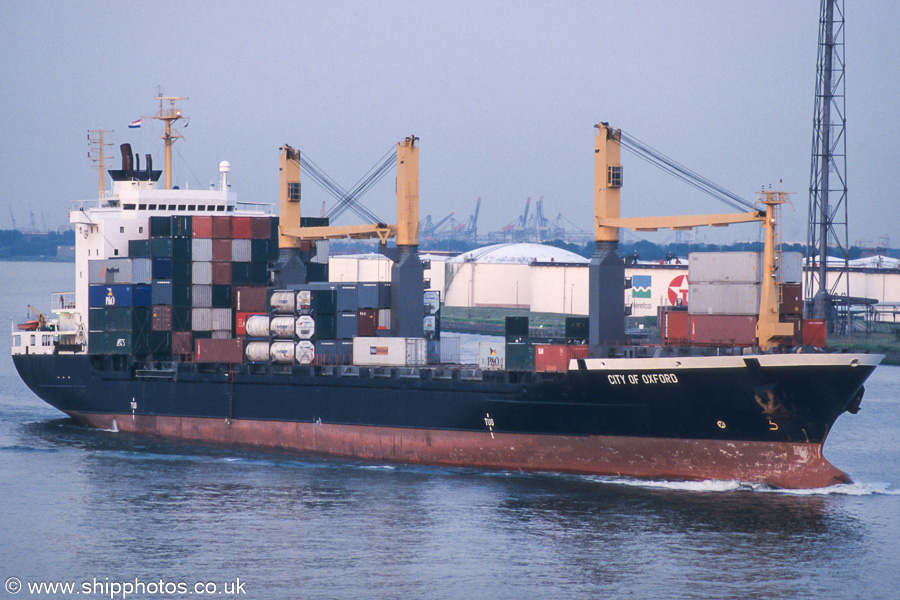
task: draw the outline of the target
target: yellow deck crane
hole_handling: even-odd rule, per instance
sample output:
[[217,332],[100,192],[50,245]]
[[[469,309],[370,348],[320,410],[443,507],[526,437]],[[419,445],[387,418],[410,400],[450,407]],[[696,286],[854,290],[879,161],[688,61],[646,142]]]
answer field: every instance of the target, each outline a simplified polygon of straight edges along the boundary
[[760,304],[756,333],[758,344],[762,350],[769,350],[778,346],[782,340],[794,336],[793,324],[779,322],[778,292],[776,282],[776,270],[778,261],[776,244],[777,208],[787,201],[788,193],[780,191],[762,191],[757,201],[764,206],[759,210],[743,213],[678,216],[620,218],[619,188],[623,185],[623,174],[620,160],[621,130],[614,130],[605,122],[595,126],[598,130],[595,141],[595,240],[611,243],[618,243],[618,228],[624,228],[639,231],[655,231],[659,229],[685,230],[703,226],[717,227],[749,222],[761,222],[765,232]]

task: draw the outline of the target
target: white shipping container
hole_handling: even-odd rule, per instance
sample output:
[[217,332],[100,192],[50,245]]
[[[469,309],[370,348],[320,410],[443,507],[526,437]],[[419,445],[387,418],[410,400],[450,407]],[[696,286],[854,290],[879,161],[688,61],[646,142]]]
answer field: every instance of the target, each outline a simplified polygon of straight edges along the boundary
[[[106,284],[132,284],[132,259],[128,258],[115,258],[111,259],[92,260],[88,261],[89,267],[89,285]],[[142,281],[141,283],[150,283]]]
[[204,308],[210,308],[212,305],[212,285],[193,285],[191,292],[191,303],[193,307]]
[[425,366],[427,362],[427,346],[425,338],[373,337],[358,337],[353,339],[353,363],[357,365],[374,366]]
[[271,344],[270,349],[270,359],[275,362],[280,363],[294,363],[295,346],[293,341],[276,341]]
[[440,308],[440,292],[436,291],[424,291],[424,299],[425,313],[429,315],[435,315]]
[[389,330],[391,327],[391,309],[378,309],[378,319],[377,328],[382,329]]
[[719,282],[740,283],[759,283],[760,279],[762,254],[758,252],[697,252],[689,254],[689,271],[688,278],[691,283],[715,283]]
[[195,331],[210,331],[213,329],[212,324],[212,316],[210,308],[192,308],[192,323],[191,328]]
[[226,330],[230,332],[232,328],[232,309],[222,308],[213,308],[211,310],[212,330]]
[[310,341],[306,340],[302,340],[297,342],[295,350],[295,358],[297,363],[303,365],[311,364],[315,359],[316,354],[314,344]]
[[505,363],[505,343],[501,340],[497,343],[479,342],[479,368],[483,370],[504,370],[506,366]]
[[212,239],[206,238],[192,238],[192,253],[191,257],[194,262],[208,262],[212,261]]
[[296,300],[297,312],[306,315],[311,314],[313,308],[312,305],[312,290],[299,290],[296,295]]
[[270,304],[273,312],[280,313],[293,313],[295,306],[295,298],[296,294],[294,291],[284,290],[282,291],[275,291],[271,297]]
[[688,312],[694,314],[742,315],[759,313],[760,285],[753,283],[696,283],[691,281],[689,285],[688,301]]
[[245,347],[245,355],[247,359],[253,362],[266,362],[270,360],[269,343],[265,342],[256,341],[247,343]]
[[295,334],[295,328],[296,326],[294,317],[290,316],[280,316],[271,318],[269,326],[270,334],[273,336],[280,338],[293,338]]
[[152,284],[152,260],[149,258],[132,258],[132,284]]
[[192,283],[196,285],[212,285],[212,262],[198,262],[196,261],[192,263]]
[[213,339],[232,339],[232,335],[230,330],[219,330],[213,329],[211,337]]
[[802,283],[803,279],[803,255],[799,252],[786,252],[782,254],[781,261],[779,268],[779,274],[778,281],[782,283]]
[[[298,338],[302,340],[309,340],[314,336],[315,330],[315,322],[312,316],[306,315],[302,315],[296,319],[295,331]],[[307,364],[306,362],[301,364]]]
[[[268,337],[269,333],[269,317],[266,315],[254,315],[246,319],[245,328],[246,335],[253,337]],[[268,344],[266,344],[266,355],[268,358]]]
[[251,262],[251,239],[232,239],[232,261],[237,262]]

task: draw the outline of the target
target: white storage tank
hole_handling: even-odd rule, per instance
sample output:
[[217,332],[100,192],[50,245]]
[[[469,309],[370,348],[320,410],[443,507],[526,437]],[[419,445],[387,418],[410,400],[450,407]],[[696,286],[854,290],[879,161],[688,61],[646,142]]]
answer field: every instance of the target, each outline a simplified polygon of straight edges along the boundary
[[293,313],[295,309],[295,302],[296,292],[289,290],[274,291],[270,301],[270,305],[273,311],[277,313]]
[[255,341],[246,344],[245,349],[245,355],[247,359],[252,362],[268,362],[270,359],[269,342]]
[[[247,318],[245,325],[245,331],[247,336],[254,337],[268,337],[269,333],[269,317],[266,315],[254,315]],[[266,352],[268,357],[268,345],[266,342]]]
[[287,338],[294,339],[296,325],[294,317],[290,316],[279,316],[271,318],[269,329],[271,335],[278,338]]
[[269,349],[269,356],[272,361],[279,363],[294,363],[295,346],[293,341],[277,341],[272,343]]

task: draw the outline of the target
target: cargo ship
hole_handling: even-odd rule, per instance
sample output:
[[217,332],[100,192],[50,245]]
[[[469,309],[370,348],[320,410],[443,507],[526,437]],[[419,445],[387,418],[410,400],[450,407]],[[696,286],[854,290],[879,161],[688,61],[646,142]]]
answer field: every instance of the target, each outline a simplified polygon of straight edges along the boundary
[[[159,98],[158,119],[165,123],[165,185],[148,154],[143,169],[127,144],[122,145],[122,167],[108,172],[113,186],[96,200],[77,203],[68,217],[76,231],[75,291],[52,294],[52,316],[32,331],[13,330],[12,360],[24,382],[41,399],[81,423],[102,429],[168,438],[404,463],[685,480],[725,479],[788,488],[817,488],[850,481],[850,477],[824,459],[823,443],[838,416],[859,410],[865,381],[883,357],[878,355],[800,351],[796,324],[778,315],[774,211],[781,198],[770,193],[752,214],[665,219],[620,219],[618,195],[622,180],[617,130],[600,123],[595,140],[595,252],[590,264],[590,315],[567,320],[566,339],[552,343],[531,337],[526,318],[508,317],[506,338],[482,346],[477,364],[455,364],[440,355],[440,300],[425,290],[418,250],[418,147],[414,135],[397,144],[397,223],[333,227],[325,219],[300,216],[300,153],[286,144],[281,150],[278,216],[272,207],[238,202],[227,183],[231,165],[222,161],[218,187],[206,190],[175,189],[170,182],[172,125],[182,117],[173,98]],[[617,253],[618,229],[719,224],[723,221],[763,223],[767,233],[754,346],[674,344],[672,335],[655,345],[630,346],[625,332],[624,265]],[[328,281],[328,241],[345,238],[378,238],[380,251],[394,261],[389,282],[336,283]]]

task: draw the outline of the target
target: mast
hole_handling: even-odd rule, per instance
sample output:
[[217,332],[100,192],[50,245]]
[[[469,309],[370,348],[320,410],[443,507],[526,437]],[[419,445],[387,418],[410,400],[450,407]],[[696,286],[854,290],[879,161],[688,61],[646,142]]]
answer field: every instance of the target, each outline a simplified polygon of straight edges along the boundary
[[[175,107],[176,100],[187,100],[187,97],[170,97],[158,96],[160,104],[159,112],[151,118],[165,122],[165,133],[162,137],[165,149],[165,189],[172,189],[172,175],[171,148],[176,139],[183,137],[177,133],[172,133],[172,124],[183,117],[180,110]],[[168,107],[164,104],[168,100]]]
[[89,150],[88,155],[92,162],[97,164],[99,171],[99,196],[102,197],[105,190],[105,160],[113,158],[112,157],[105,154],[106,147],[112,146],[112,142],[104,142],[104,133],[112,133],[112,130],[107,130],[97,129],[88,131]]

